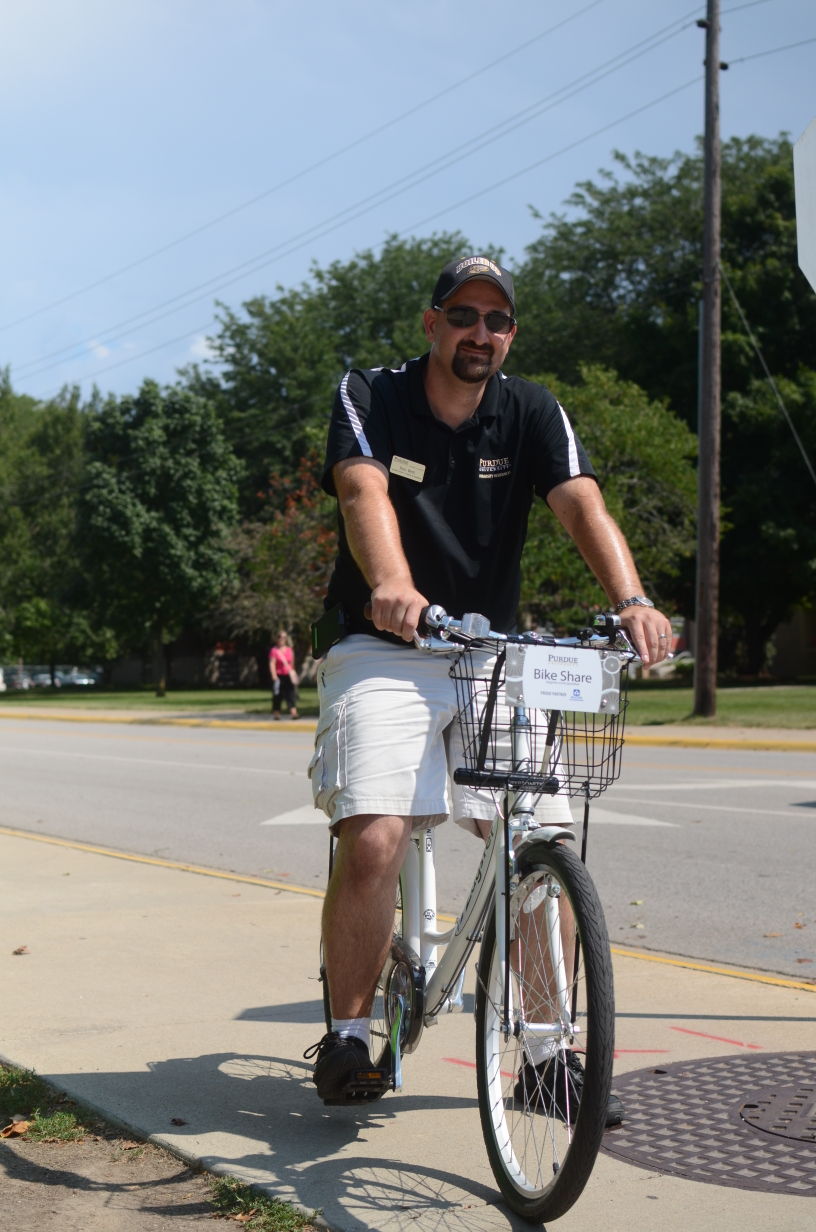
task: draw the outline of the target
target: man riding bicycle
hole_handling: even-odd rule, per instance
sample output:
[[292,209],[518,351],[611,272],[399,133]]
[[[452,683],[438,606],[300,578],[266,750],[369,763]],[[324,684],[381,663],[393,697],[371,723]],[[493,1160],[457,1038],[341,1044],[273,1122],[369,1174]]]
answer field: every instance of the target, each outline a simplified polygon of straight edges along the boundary
[[[376,983],[390,947],[398,873],[413,829],[453,817],[458,823],[486,836],[495,811],[490,793],[453,785],[447,772],[456,766],[453,735],[456,701],[446,659],[423,654],[412,645],[422,609],[437,602],[450,612],[481,611],[497,630],[515,626],[528,513],[534,494],[543,497],[574,541],[647,666],[665,658],[671,645],[671,623],[645,596],[627,542],[606,508],[594,471],[559,402],[547,388],[500,372],[517,330],[511,273],[483,255],[455,259],[442,270],[423,320],[429,351],[398,369],[350,370],[337,390],[329,433],[323,485],[339,502],[339,550],[326,601],[327,618],[337,624],[319,671],[320,715],[310,773],[316,806],[326,811],[338,845],[323,912],[323,946],[330,991],[333,1029],[316,1046],[315,1084],[324,1102],[353,1100],[349,1076],[368,1064],[368,1021]],[[567,801],[556,796],[538,805],[548,820],[571,823]],[[620,1122],[624,1110],[613,1094],[607,1122]],[[550,1063],[544,1055],[527,1059],[542,1070]]]

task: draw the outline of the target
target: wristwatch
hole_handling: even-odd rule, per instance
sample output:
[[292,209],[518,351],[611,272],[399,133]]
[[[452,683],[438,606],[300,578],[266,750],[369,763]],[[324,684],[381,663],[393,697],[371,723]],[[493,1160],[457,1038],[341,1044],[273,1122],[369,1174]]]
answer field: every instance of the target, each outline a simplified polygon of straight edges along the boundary
[[637,606],[654,607],[654,602],[642,595],[636,595],[621,601],[615,605],[614,610],[616,614],[620,614],[625,609],[631,606]]

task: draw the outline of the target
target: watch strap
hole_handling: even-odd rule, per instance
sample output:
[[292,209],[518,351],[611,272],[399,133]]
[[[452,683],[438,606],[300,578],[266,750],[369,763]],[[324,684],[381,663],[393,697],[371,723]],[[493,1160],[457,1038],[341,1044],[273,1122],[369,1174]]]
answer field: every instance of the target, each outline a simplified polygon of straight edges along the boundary
[[641,595],[635,595],[621,601],[615,605],[614,610],[616,614],[620,614],[622,611],[631,606],[636,606],[655,607],[654,603],[646,597]]

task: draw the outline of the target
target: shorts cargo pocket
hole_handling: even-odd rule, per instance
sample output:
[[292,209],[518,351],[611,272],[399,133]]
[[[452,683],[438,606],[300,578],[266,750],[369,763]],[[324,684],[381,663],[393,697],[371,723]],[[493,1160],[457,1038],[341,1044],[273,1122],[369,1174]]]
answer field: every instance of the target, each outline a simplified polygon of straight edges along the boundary
[[344,705],[341,703],[327,708],[319,717],[315,738],[315,749],[308,768],[308,774],[311,781],[315,807],[323,810],[331,820],[333,815],[336,796],[343,784],[341,761],[341,733],[344,710]]

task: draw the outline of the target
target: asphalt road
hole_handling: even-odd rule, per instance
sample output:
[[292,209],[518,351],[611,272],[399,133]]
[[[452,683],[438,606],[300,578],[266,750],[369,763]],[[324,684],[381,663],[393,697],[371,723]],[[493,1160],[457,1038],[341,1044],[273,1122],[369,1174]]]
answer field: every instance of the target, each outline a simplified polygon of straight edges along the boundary
[[[816,977],[816,902],[813,885],[816,767],[808,754],[738,750],[628,747],[625,751],[622,780],[593,806],[587,859],[604,903],[613,944],[779,973],[797,978]],[[311,751],[311,732],[180,728],[7,720],[0,734],[0,821],[7,826],[119,850],[249,874],[309,887],[323,887],[329,845],[322,816],[312,809],[305,770]],[[447,825],[440,839],[439,909],[453,911],[461,904],[478,857],[477,841]]]

